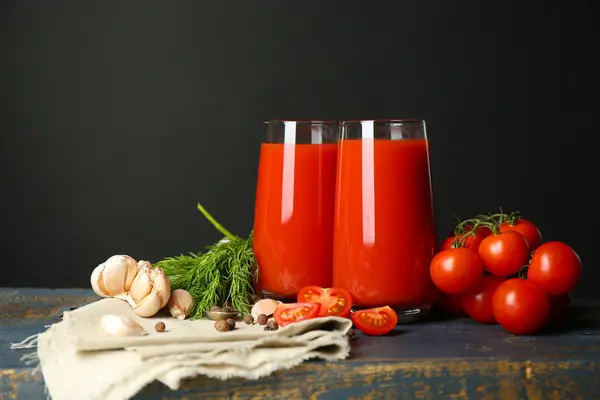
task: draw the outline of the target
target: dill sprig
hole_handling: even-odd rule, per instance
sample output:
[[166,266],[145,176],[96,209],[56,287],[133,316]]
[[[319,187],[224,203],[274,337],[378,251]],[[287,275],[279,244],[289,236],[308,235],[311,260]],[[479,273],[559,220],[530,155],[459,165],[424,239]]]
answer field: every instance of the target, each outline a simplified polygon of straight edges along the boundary
[[254,293],[253,283],[258,277],[258,270],[252,247],[252,231],[247,238],[241,238],[228,231],[213,218],[199,203],[198,209],[220,232],[224,234],[225,238],[217,243],[207,246],[205,252],[193,253],[166,258],[154,264],[163,270],[169,279],[173,290],[181,288],[189,292],[195,300],[193,309],[190,314],[190,318],[200,318],[214,305],[230,304],[234,309],[245,313],[250,312],[250,295]]

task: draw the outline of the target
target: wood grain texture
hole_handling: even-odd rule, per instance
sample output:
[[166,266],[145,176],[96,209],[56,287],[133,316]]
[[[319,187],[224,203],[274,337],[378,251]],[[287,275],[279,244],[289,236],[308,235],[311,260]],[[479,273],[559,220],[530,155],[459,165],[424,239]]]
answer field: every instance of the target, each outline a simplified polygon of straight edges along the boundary
[[[141,399],[282,399],[440,399],[591,399],[600,397],[600,302],[576,302],[570,323],[564,328],[551,330],[535,336],[512,336],[497,326],[480,325],[467,319],[449,320],[435,319],[433,315],[428,321],[398,326],[389,337],[368,337],[359,334],[350,359],[333,363],[310,361],[290,370],[278,372],[258,381],[232,380],[225,382],[202,378],[187,381],[178,392],[173,392],[158,383],[151,384],[135,397]],[[44,326],[58,321],[63,310],[83,305],[98,299],[90,290],[16,289],[4,288],[0,290],[0,400],[43,398],[43,381],[40,375],[31,376],[32,369],[19,361],[23,351],[10,350],[10,343],[20,341],[26,337],[44,330]]]

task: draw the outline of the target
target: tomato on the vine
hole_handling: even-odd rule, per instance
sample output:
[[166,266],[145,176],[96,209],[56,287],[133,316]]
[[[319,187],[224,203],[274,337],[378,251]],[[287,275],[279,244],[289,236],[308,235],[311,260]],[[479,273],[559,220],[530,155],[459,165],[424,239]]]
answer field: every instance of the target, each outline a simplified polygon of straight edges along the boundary
[[396,326],[398,319],[396,312],[388,306],[374,308],[361,310],[353,312],[350,315],[351,319],[359,330],[368,335],[383,335],[391,331]]
[[301,303],[282,303],[278,305],[273,314],[273,317],[279,326],[283,327],[291,323],[314,318],[319,315],[320,307],[320,303],[316,302],[303,302]]
[[488,272],[499,277],[506,277],[516,274],[527,264],[530,254],[527,239],[520,233],[513,231],[509,231],[497,234],[493,234],[485,238],[481,243],[479,249],[479,254],[484,266]]
[[461,302],[461,298],[459,294],[448,294],[442,292],[435,303],[436,308],[440,310],[443,313],[450,316],[460,317],[466,315],[465,311],[462,306]]
[[555,241],[542,244],[533,253],[527,274],[527,279],[545,292],[550,295],[561,295],[571,292],[579,281],[582,271],[582,263],[577,253],[569,246],[561,242]]
[[550,302],[547,295],[544,292],[529,281],[517,278],[513,278],[507,280],[499,285],[494,293],[492,305],[494,315],[497,321],[504,329],[513,334],[518,335],[525,335],[537,333],[541,329],[548,323],[550,315]]
[[350,294],[346,289],[331,287],[333,288],[324,288],[316,286],[309,286],[300,290],[297,296],[297,300],[299,303],[304,302],[317,302],[321,304],[319,316],[334,316],[347,317],[349,314],[352,307],[352,299]]
[[460,247],[470,248],[476,251],[479,247],[483,239],[491,234],[490,228],[484,226],[480,226],[476,228],[475,234],[469,234],[472,230],[472,226],[468,225],[464,227],[464,232],[459,234],[456,236],[453,232],[448,238],[444,239],[440,247],[440,251],[446,250],[451,248],[453,243],[456,241],[457,237],[464,238],[461,243]]
[[506,280],[492,275],[483,276],[483,280],[476,290],[461,295],[461,304],[466,314],[478,322],[486,324],[493,324],[497,323],[492,306],[495,290]]
[[443,251],[452,248],[452,245],[456,239],[456,237],[454,236],[450,236],[448,237],[442,241],[439,251]]
[[534,250],[541,245],[542,241],[542,236],[540,230],[531,222],[525,219],[519,218],[514,223],[510,222],[505,222],[501,224],[499,228],[500,232],[515,231],[522,234],[527,239],[529,246],[530,251]]
[[430,273],[433,283],[443,292],[450,294],[455,294],[467,292],[477,287],[483,277],[483,265],[478,255],[474,250],[466,248],[452,248],[443,251],[435,255],[430,264]]

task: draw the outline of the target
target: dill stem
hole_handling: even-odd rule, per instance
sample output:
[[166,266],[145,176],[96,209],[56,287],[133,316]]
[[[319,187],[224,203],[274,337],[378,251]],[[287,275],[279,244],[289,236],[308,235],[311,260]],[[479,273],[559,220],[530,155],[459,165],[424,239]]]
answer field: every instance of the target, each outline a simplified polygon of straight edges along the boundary
[[233,234],[225,228],[211,216],[205,208],[199,203],[197,205],[198,210],[214,225],[216,229],[220,231],[223,234],[230,240],[236,240],[237,236]]

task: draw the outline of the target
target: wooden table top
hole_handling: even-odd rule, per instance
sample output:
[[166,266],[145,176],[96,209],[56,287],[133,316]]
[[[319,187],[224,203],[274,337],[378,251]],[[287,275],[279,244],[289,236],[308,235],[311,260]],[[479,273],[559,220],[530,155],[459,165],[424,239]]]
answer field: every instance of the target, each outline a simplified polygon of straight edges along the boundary
[[[185,383],[176,393],[156,382],[145,388],[135,399],[350,399],[549,399],[600,399],[600,300],[575,302],[571,321],[567,328],[533,336],[512,336],[497,326],[481,325],[467,319],[435,319],[431,317],[426,321],[398,326],[389,337],[369,337],[359,334],[353,345],[351,358],[338,362],[308,361],[290,370],[277,372],[268,377],[256,381],[234,380],[223,382],[201,377]],[[43,380],[40,374],[32,376],[32,368],[19,360],[24,352],[10,349],[10,344],[42,331],[45,325],[58,321],[63,310],[83,305],[97,299],[91,290],[75,289],[22,289],[0,288],[0,399],[43,399]]]

